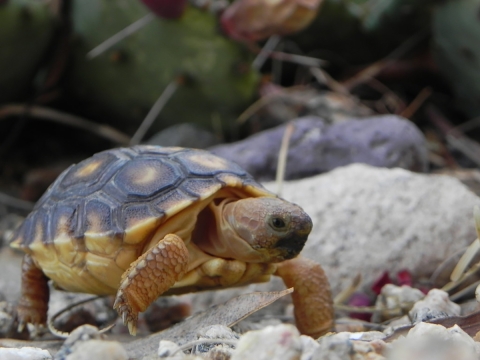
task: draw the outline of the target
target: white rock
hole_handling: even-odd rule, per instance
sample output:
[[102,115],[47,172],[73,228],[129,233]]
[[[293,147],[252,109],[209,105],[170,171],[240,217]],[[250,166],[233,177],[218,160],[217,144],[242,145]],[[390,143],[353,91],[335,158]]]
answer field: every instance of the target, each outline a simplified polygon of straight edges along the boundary
[[298,330],[292,325],[281,324],[276,326],[268,326],[261,330],[247,332],[243,335],[238,343],[237,348],[232,355],[231,360],[249,360],[253,359],[258,360],[299,360],[302,353],[302,343]]
[[356,333],[342,332],[340,333],[334,334],[321,337],[318,341],[320,346],[314,353],[312,360],[335,360],[354,359],[359,360],[363,359],[368,360],[385,360],[385,357],[381,354],[386,350],[388,345],[381,340],[377,339],[372,341],[364,341],[358,340],[363,337],[363,333]]
[[97,340],[94,339],[83,342],[80,346],[77,347],[75,351],[66,357],[66,360],[90,360],[94,359],[105,360],[128,360],[128,355],[126,351],[119,342],[115,341],[111,341]]
[[410,317],[414,323],[425,321],[440,317],[453,316],[459,316],[461,313],[461,306],[451,301],[447,292],[437,289],[432,289],[423,300],[417,301],[409,313]]
[[381,293],[377,296],[375,307],[380,310],[398,310],[388,313],[382,312],[374,315],[373,322],[380,322],[400,315],[411,309],[414,304],[425,297],[425,294],[418,289],[406,285],[398,286],[391,284],[387,284],[381,289]]
[[480,354],[476,353],[475,341],[459,327],[456,325],[448,329],[440,325],[425,323],[421,322],[411,329],[407,335],[393,342],[391,349],[388,355],[389,360],[419,359],[426,360],[477,360]]
[[300,360],[308,360],[312,359],[313,355],[315,352],[319,347],[319,346],[318,342],[313,339],[312,337],[304,335],[301,335],[300,338],[302,345],[303,350],[302,353]]
[[184,351],[179,351],[180,347],[175,343],[171,341],[167,340],[161,340],[159,343],[158,353],[158,357],[162,359],[175,360],[179,360],[183,359],[186,355],[182,352]]
[[73,330],[65,341],[62,346],[57,353],[55,357],[56,360],[62,360],[66,359],[69,355],[74,353],[84,345],[87,341],[94,340],[100,340],[104,338],[104,335],[101,334],[98,328],[92,325],[86,325],[80,326]]
[[29,347],[24,347],[19,349],[13,348],[0,348],[0,359],[3,360],[52,360],[53,358],[49,352],[45,350],[39,348]]
[[[319,262],[324,268],[330,280],[334,293],[348,286],[354,275],[361,272],[365,286],[370,284],[387,269],[393,275],[400,270],[407,269],[415,276],[430,276],[439,264],[457,251],[466,247],[476,238],[473,217],[473,207],[480,204],[480,199],[456,179],[447,176],[415,174],[406,170],[377,168],[361,164],[354,164],[325,174],[284,184],[282,197],[298,204],[312,217],[314,227],[302,254]],[[267,187],[276,192],[276,184],[268,183]]]

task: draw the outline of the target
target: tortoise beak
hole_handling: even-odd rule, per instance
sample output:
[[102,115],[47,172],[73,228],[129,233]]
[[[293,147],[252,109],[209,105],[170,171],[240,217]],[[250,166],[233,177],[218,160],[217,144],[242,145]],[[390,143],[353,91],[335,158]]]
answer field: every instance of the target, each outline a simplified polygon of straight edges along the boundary
[[285,257],[285,260],[293,258],[297,256],[302,250],[305,244],[312,229],[313,224],[311,218],[305,212],[301,211],[301,213],[295,217],[292,221],[292,229],[283,237],[279,239],[275,245],[275,248],[283,253]]

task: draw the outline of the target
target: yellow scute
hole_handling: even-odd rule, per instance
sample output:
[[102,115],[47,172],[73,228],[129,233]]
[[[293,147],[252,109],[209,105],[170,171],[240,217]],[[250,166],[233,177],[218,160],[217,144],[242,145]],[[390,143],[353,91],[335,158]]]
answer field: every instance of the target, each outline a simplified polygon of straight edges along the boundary
[[145,240],[148,235],[153,231],[155,226],[158,219],[154,217],[153,217],[142,220],[135,224],[127,224],[127,230],[125,230],[124,239],[123,238],[124,243],[129,244],[137,244]]
[[[54,245],[56,252],[59,261],[67,265],[72,266],[75,264],[76,258],[78,262],[78,251],[75,247],[71,238],[66,235],[62,234],[62,235],[56,238],[54,242]],[[36,258],[38,259],[40,254],[35,253]]]
[[91,162],[89,163],[85,166],[77,170],[76,175],[76,176],[83,177],[87,176],[91,174],[96,170],[98,169],[102,162],[101,161],[97,161],[95,162]]
[[108,256],[115,253],[121,245],[123,239],[119,238],[113,237],[107,234],[85,233],[85,243],[86,249],[90,252],[97,254],[103,254]]
[[[119,267],[113,259],[104,257],[105,256],[99,256],[88,252],[85,258],[86,262],[85,266],[88,273],[98,281],[104,285],[104,287],[108,287],[114,289],[118,289],[120,282],[121,277],[124,271]],[[98,294],[104,293],[104,289],[101,288],[97,290],[91,292]],[[109,292],[105,292],[107,294]]]
[[197,154],[189,157],[189,160],[197,163],[205,167],[212,169],[222,169],[227,168],[229,164],[227,160],[218,157],[210,156],[206,156],[203,154]]

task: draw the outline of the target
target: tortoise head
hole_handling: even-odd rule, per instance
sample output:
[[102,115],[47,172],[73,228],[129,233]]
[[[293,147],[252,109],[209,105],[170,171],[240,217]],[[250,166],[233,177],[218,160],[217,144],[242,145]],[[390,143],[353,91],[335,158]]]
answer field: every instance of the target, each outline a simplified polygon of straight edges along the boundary
[[242,199],[224,204],[222,212],[222,231],[230,236],[222,241],[228,241],[231,248],[237,247],[234,258],[248,262],[279,262],[296,257],[302,250],[312,228],[312,222],[310,218],[299,206],[278,198],[261,197]]

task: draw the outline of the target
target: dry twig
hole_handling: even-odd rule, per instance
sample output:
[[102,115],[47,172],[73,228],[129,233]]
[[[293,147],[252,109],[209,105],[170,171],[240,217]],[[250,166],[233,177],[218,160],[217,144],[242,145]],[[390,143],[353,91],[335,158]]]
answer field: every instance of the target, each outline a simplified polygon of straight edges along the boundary
[[37,106],[31,106],[19,104],[0,106],[0,120],[4,119],[10,116],[27,115],[32,118],[37,119],[41,119],[58,123],[86,130],[91,132],[99,136],[107,139],[119,145],[127,145],[129,142],[129,136],[107,125],[98,124],[86,119],[45,107]]

